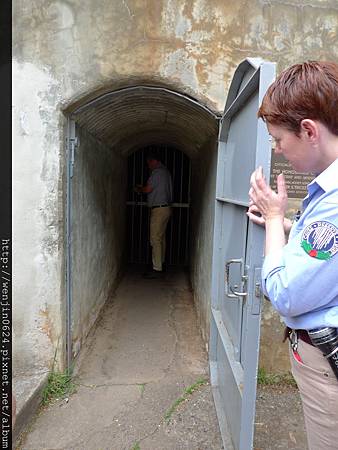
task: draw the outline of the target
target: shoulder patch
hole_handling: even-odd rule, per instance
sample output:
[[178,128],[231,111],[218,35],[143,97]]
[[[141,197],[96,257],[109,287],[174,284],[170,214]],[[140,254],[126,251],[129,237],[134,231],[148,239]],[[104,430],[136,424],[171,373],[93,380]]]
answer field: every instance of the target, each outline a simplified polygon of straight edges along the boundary
[[329,259],[338,252],[338,228],[332,223],[325,221],[316,221],[307,226],[302,233],[301,246],[308,255],[317,259],[325,260]]

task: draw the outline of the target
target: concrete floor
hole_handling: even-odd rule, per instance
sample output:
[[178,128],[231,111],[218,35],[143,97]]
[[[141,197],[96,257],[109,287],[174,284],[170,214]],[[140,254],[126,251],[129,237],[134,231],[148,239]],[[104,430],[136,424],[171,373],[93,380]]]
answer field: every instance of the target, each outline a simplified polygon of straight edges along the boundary
[[[70,396],[68,401],[60,400],[48,408],[42,409],[33,422],[17,449],[33,450],[219,450],[223,449],[209,383],[207,357],[197,324],[196,315],[187,277],[184,273],[168,273],[164,280],[144,280],[139,272],[134,271],[124,277],[114,297],[105,307],[96,325],[83,348],[75,369],[76,392]],[[261,386],[257,392],[254,450],[306,450],[307,446],[300,399],[297,389],[293,387]],[[168,423],[164,418],[166,413],[181,396],[185,389],[200,380],[207,380],[174,410]]]
[[83,349],[75,371],[77,390],[67,401],[59,401],[43,411],[37,416],[19,449],[106,450],[222,450],[222,445],[209,383],[205,383],[177,407],[168,424],[164,419],[166,413],[182,394],[184,389],[202,379],[208,381],[208,370],[207,357],[200,334],[187,278],[184,273],[168,273],[164,280],[144,280],[138,272],[126,274],[117,291],[115,297],[106,305],[96,326]]

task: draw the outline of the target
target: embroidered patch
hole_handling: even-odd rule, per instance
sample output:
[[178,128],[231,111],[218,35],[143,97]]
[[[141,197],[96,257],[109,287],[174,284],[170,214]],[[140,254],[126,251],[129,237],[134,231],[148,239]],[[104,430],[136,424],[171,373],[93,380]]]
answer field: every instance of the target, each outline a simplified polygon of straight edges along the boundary
[[325,260],[329,259],[338,252],[338,228],[334,225],[326,221],[317,221],[307,226],[303,232],[302,236],[301,245],[302,247],[308,255],[317,259]]

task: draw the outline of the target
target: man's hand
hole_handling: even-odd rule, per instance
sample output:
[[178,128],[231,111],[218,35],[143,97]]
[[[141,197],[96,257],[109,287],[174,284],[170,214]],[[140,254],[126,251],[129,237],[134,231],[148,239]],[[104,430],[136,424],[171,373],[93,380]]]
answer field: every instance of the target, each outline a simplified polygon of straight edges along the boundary
[[150,184],[146,184],[145,186],[140,185],[136,185],[134,188],[134,192],[147,194],[153,191],[153,189],[151,185]]
[[143,189],[142,185],[136,185],[134,188],[134,192],[138,193],[142,193],[142,187]]

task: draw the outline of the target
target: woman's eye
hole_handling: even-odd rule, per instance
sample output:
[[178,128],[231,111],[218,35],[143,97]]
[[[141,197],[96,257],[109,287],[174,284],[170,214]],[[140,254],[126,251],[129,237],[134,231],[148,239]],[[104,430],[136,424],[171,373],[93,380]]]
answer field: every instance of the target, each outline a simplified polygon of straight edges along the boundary
[[269,141],[271,144],[272,149],[273,149],[278,145],[280,144],[280,140],[282,139],[278,138],[275,138],[271,136],[269,137]]

